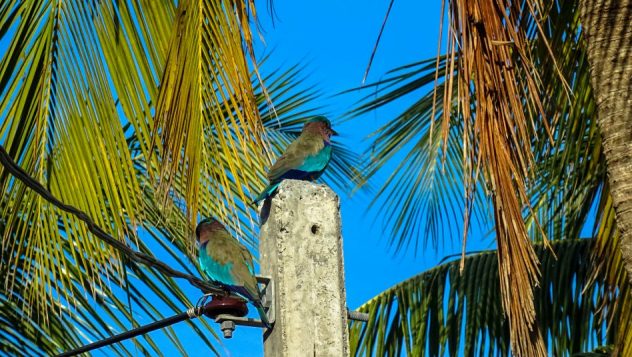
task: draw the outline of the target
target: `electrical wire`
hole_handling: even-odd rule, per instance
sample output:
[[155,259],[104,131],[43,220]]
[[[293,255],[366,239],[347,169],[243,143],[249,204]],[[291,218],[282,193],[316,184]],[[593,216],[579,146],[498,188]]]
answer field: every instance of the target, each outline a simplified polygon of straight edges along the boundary
[[131,262],[145,265],[155,269],[170,277],[184,279],[205,293],[224,294],[224,290],[196,277],[179,271],[174,269],[150,255],[135,251],[122,242],[121,242],[109,235],[95,223],[86,213],[71,205],[66,204],[62,202],[49,192],[43,185],[33,178],[16,163],[7,152],[3,145],[0,145],[0,164],[18,180],[37,193],[43,198],[60,209],[73,215],[85,223],[89,231],[105,243],[121,252],[125,256],[129,258]]

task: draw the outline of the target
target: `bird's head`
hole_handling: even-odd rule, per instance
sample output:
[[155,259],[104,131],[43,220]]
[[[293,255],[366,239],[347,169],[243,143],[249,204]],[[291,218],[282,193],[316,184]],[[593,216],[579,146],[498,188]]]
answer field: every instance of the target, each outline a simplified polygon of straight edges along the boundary
[[201,245],[207,242],[211,238],[210,233],[218,230],[225,229],[223,225],[220,222],[213,218],[206,218],[201,221],[198,224],[195,231],[196,235],[196,242]]
[[330,121],[326,117],[322,116],[315,116],[308,120],[305,124],[303,128],[303,132],[308,132],[317,133],[321,135],[325,141],[329,142],[331,137],[339,134],[332,129]]

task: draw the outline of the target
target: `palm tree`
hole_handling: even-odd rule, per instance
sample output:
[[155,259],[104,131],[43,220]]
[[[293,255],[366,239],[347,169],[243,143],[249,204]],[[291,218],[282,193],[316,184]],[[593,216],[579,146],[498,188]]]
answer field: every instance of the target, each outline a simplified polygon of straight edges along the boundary
[[[274,154],[295,136],[302,119],[317,113],[308,104],[318,93],[296,87],[301,73],[297,67],[263,78],[252,55],[251,21],[255,21],[253,1],[9,1],[0,3],[0,36],[7,47],[0,62],[0,139],[2,143],[0,181],[4,193],[0,202],[2,242],[0,304],[3,312],[0,351],[14,355],[52,355],[87,343],[191,307],[203,293],[187,285],[207,290],[214,288],[192,277],[199,274],[189,262],[193,245],[191,233],[199,215],[217,217],[228,223],[248,245],[255,245],[254,210],[246,204],[262,186],[263,168]],[[336,158],[327,180],[343,186],[351,180],[354,155],[338,145]],[[122,355],[161,353],[155,339],[147,335],[130,351],[124,345],[113,346],[113,352]],[[194,333],[217,355],[215,334],[206,321],[187,322]],[[163,337],[184,355],[186,348],[172,329],[165,329]],[[268,102],[274,100],[276,112],[271,112]],[[158,252],[168,265],[154,259]]]
[[630,279],[632,278],[632,187],[632,117],[630,79],[632,75],[632,34],[628,25],[632,19],[632,1],[585,1],[581,7],[581,16],[587,39],[586,51],[590,64],[591,84],[594,91],[597,110],[597,123],[603,138],[603,151],[607,163],[608,181],[611,192],[624,261],[624,265]]
[[[603,344],[612,344],[625,356],[632,352],[629,284],[622,263],[610,184],[606,181],[605,146],[601,138],[589,72],[590,49],[581,26],[577,1],[452,1],[447,2],[449,25],[446,54],[434,60],[411,64],[392,71],[388,78],[368,86],[372,92],[354,112],[360,114],[388,104],[405,96],[415,96],[415,102],[372,135],[371,155],[364,168],[365,177],[370,178],[393,158],[400,163],[379,191],[374,202],[385,196],[390,199],[375,214],[390,218],[386,223],[396,250],[419,247],[415,237],[425,236],[436,242],[452,233],[452,222],[464,222],[461,233],[465,242],[472,219],[484,224],[489,210],[493,211],[498,262],[492,263],[481,255],[460,260],[461,276],[454,274],[455,264],[444,265],[396,286],[367,302],[360,309],[371,312],[372,319],[366,326],[352,325],[352,340],[357,354],[398,354],[402,349],[413,355],[461,351],[462,345],[468,353],[487,350],[506,355],[508,342],[515,355],[573,354]],[[576,276],[570,284],[585,300],[564,299],[552,307],[547,291],[554,293],[565,276],[554,270],[569,259],[584,263],[564,266]],[[591,250],[582,250],[581,227],[592,220],[590,210],[596,206],[595,240]],[[501,303],[481,312],[478,305],[487,304],[497,289],[502,293]],[[602,331],[587,332],[596,321],[603,321],[609,328],[607,337]],[[540,242],[549,250],[533,249],[532,242]],[[572,319],[577,326],[568,326],[559,318]],[[424,86],[433,84],[435,89],[424,92]],[[571,239],[572,250],[561,241]],[[571,305],[574,312],[562,317]],[[599,14],[618,9],[610,6]],[[620,176],[623,186],[629,181]],[[618,64],[609,69],[620,71]]]
[[[510,349],[509,325],[503,311],[499,289],[498,262],[494,250],[466,257],[464,261],[464,269],[461,274],[459,260],[440,265],[394,286],[367,302],[360,308],[374,316],[368,324],[353,322],[350,333],[352,355],[398,356],[405,352],[407,356],[482,355],[509,355]],[[551,356],[566,356],[603,347],[610,349],[616,338],[616,328],[608,328],[623,320],[617,317],[621,312],[610,285],[590,282],[592,267],[590,261],[591,239],[568,240],[557,240],[552,243],[556,256],[542,244],[535,245],[536,254],[542,263],[541,288],[536,289],[535,300],[536,312],[539,317],[538,326],[541,330]]]
[[[11,161],[17,162],[27,176],[14,175],[5,160],[0,175],[3,240],[0,303],[5,314],[0,331],[3,352],[14,354],[52,354],[139,324],[139,319],[153,320],[190,307],[198,296],[191,297],[184,286],[151,258],[156,249],[166,254],[173,269],[196,275],[182,254],[192,255],[190,232],[199,214],[220,216],[249,244],[254,245],[253,212],[245,203],[260,186],[263,165],[297,132],[300,118],[316,112],[303,106],[316,94],[297,90],[298,70],[292,69],[275,76],[263,76],[253,64],[250,23],[254,18],[253,1],[151,2],[121,1],[9,1],[0,4],[0,36],[10,44],[0,63],[0,139]],[[411,107],[375,133],[375,154],[364,170],[367,179],[403,149],[413,148],[376,196],[390,195],[392,203],[376,211],[395,218],[389,222],[396,249],[412,249],[420,232],[436,241],[450,234],[445,221],[464,221],[464,238],[472,220],[485,221],[493,210],[499,253],[483,253],[437,267],[388,290],[360,307],[373,317],[367,325],[351,325],[353,348],[356,354],[443,354],[457,351],[525,355],[551,353],[565,355],[613,344],[623,355],[632,354],[629,284],[621,256],[614,212],[620,220],[625,195],[614,201],[615,180],[606,181],[606,145],[595,117],[595,107],[603,110],[592,95],[587,57],[593,62],[600,48],[585,41],[575,1],[509,3],[488,1],[450,1],[449,6],[453,31],[445,57],[403,67],[376,85],[381,96],[367,99],[358,112],[368,111],[437,82],[437,89],[423,94]],[[350,181],[353,155],[341,147],[329,181],[341,186]],[[578,239],[592,207],[598,207],[594,240]],[[215,350],[213,338],[207,338],[208,324],[188,323],[210,350]],[[135,343],[140,353],[160,352],[151,336]],[[172,329],[164,334],[183,354],[187,351]],[[599,89],[607,77],[594,75],[592,88]],[[84,216],[69,213],[61,203],[77,208]],[[114,352],[126,355],[137,353],[115,345]],[[604,33],[595,23],[587,32]],[[37,191],[26,182],[42,184]],[[152,308],[158,300],[166,309]]]

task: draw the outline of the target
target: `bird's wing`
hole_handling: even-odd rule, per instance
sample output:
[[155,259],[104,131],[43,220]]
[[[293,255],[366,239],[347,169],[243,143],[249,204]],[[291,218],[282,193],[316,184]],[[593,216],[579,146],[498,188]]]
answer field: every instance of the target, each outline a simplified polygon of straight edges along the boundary
[[310,157],[316,155],[325,147],[324,142],[320,136],[311,135],[307,133],[303,133],[287,147],[285,153],[277,159],[268,172],[268,178],[270,183],[276,182],[282,179],[284,174],[291,170],[304,170],[300,167],[304,166],[305,160],[309,160]]
[[223,266],[233,262],[236,253],[236,249],[231,242],[237,242],[230,234],[230,233],[224,230],[220,230],[212,233],[213,237],[206,245],[206,254],[215,262]]
[[[213,281],[219,282],[223,284],[228,285],[233,284],[233,280],[232,276],[230,272],[230,266],[226,264],[219,263],[212,254],[209,254],[208,243],[205,250],[201,250],[198,257],[199,261],[200,267],[207,277]],[[212,252],[217,252],[217,249],[213,249]]]
[[253,258],[251,253],[244,245],[240,244],[237,242],[239,248],[240,254],[240,258],[241,260],[246,266],[251,275],[254,275],[254,267]]
[[252,255],[248,249],[237,241],[233,239],[235,249],[231,249],[235,254],[235,261],[231,271],[231,273],[236,284],[243,286],[250,294],[251,298],[258,299],[259,294],[256,279],[254,275],[254,267]]

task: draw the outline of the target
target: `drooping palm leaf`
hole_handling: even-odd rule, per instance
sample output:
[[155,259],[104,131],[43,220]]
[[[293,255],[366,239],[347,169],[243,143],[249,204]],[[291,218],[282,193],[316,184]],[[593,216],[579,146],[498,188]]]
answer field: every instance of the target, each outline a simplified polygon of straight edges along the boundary
[[[516,353],[529,354],[535,350],[544,353],[537,332],[527,326],[533,323],[533,309],[529,307],[531,285],[537,272],[535,258],[526,242],[527,234],[536,239],[544,238],[542,227],[565,237],[577,237],[600,186],[599,148],[592,144],[597,135],[590,119],[591,96],[587,84],[581,34],[575,11],[576,1],[507,3],[490,1],[476,2],[455,1],[449,3],[451,30],[448,40],[448,62],[442,56],[437,66],[436,106],[429,108],[411,106],[405,113],[423,117],[458,115],[451,121],[462,123],[461,134],[454,135],[454,124],[442,118],[411,133],[387,136],[380,130],[375,140],[377,150],[365,170],[368,176],[381,169],[396,152],[408,144],[413,148],[405,159],[410,161],[413,150],[441,151],[439,155],[425,154],[433,158],[440,156],[446,160],[445,167],[461,165],[466,189],[461,189],[467,230],[468,214],[487,202],[477,202],[481,193],[480,177],[484,179],[483,191],[489,195],[495,209],[497,239],[501,261],[511,274],[503,274],[506,306],[516,328],[512,334]],[[408,184],[402,195],[385,209],[394,213],[386,216],[400,247],[419,236],[412,228],[427,219],[420,208],[432,201],[431,195]],[[377,97],[356,112],[383,105],[431,84],[435,79],[420,65],[399,69],[391,87],[379,88]],[[424,178],[433,161],[425,160],[423,165],[411,165],[397,175]],[[442,136],[444,145],[416,147],[425,137]],[[451,145],[461,146],[461,156],[450,157]],[[527,230],[519,222],[528,215]],[[521,292],[508,299],[510,285],[512,290]],[[447,207],[453,193],[438,207]],[[460,188],[450,184],[451,192],[458,192]],[[571,84],[573,92],[571,96],[565,81]],[[419,202],[415,205],[403,205],[399,202]],[[430,93],[420,96],[429,100]]]
[[[409,356],[476,355],[509,355],[509,327],[501,303],[497,260],[494,252],[490,251],[465,258],[465,268],[461,274],[458,260],[441,265],[394,286],[361,306],[358,310],[370,313],[369,323],[353,322],[350,326],[350,335],[352,354],[358,356],[396,356],[405,353]],[[618,295],[604,278],[590,284],[589,273],[592,269],[589,256],[592,240],[588,239],[552,241],[553,250],[557,258],[541,244],[534,246],[542,265],[540,287],[535,292],[535,305],[538,315],[538,322],[551,355],[566,356],[611,343],[616,340],[614,327],[626,318],[614,302]],[[601,320],[601,313],[607,314],[608,320]]]
[[[539,242],[542,238],[541,232],[536,225],[533,215],[537,217],[542,226],[546,228],[546,235],[552,239],[577,238],[587,219],[588,213],[598,196],[605,173],[601,150],[600,136],[596,124],[594,109],[594,100],[589,83],[588,65],[585,50],[585,42],[582,35],[577,10],[578,1],[565,1],[559,3],[559,9],[549,12],[544,24],[549,29],[549,39],[560,69],[568,79],[572,95],[569,99],[564,88],[558,84],[550,57],[542,54],[537,56],[540,77],[546,85],[542,92],[546,100],[544,107],[553,123],[550,129],[554,139],[554,145],[545,140],[534,141],[536,162],[536,180],[529,193],[532,201],[533,213],[526,219],[532,238]],[[536,40],[533,46],[536,51],[545,52],[540,43]],[[539,126],[540,133],[536,137],[544,137],[546,128]]]
[[[538,29],[531,34],[541,38],[544,44],[549,45],[539,22],[542,11],[536,1],[527,0],[521,3],[498,0],[471,2],[456,0],[449,2],[449,25],[447,53],[459,54],[449,58],[447,66],[456,70],[458,74],[454,77],[447,72],[444,108],[444,117],[452,114],[445,109],[452,106],[452,85],[457,86],[458,110],[464,121],[464,137],[473,139],[463,141],[466,160],[472,160],[465,175],[466,197],[481,174],[484,179],[493,205],[499,269],[500,287],[504,309],[509,321],[512,351],[518,355],[546,356],[542,334],[536,326],[533,289],[538,280],[538,260],[530,244],[523,218],[523,207],[530,204],[527,194],[528,179],[534,177],[532,144],[536,131],[535,118],[539,119],[541,126],[548,129],[550,125],[543,106],[542,87],[534,62],[529,39],[527,35],[530,25]],[[548,130],[539,140],[553,140]],[[447,139],[448,129],[443,127],[442,136]],[[560,80],[563,86],[565,80],[562,76]]]
[[[151,321],[165,317],[153,307],[159,299],[172,311],[178,312],[194,306],[170,277],[178,276],[184,278],[196,286],[202,287],[203,291],[213,291],[213,287],[203,287],[209,285],[194,277],[186,276],[174,269],[174,263],[170,266],[154,259],[146,245],[149,239],[144,239],[139,246],[128,247],[102,232],[86,214],[60,202],[38,183],[25,175],[24,171],[15,169],[15,162],[7,162],[8,153],[2,148],[2,167],[14,175],[40,198],[45,199],[47,206],[62,209],[66,216],[77,218],[86,223],[90,232],[125,256],[125,266],[129,271],[124,271],[123,275],[109,274],[101,270],[87,271],[76,264],[73,255],[75,250],[70,241],[64,240],[62,246],[56,246],[56,258],[64,274],[65,281],[49,281],[57,288],[63,287],[65,294],[54,299],[45,311],[31,309],[24,295],[33,279],[22,267],[39,263],[26,255],[17,259],[18,265],[9,264],[13,252],[4,252],[0,271],[3,276],[11,277],[18,284],[11,289],[3,288],[0,294],[8,303],[4,307],[17,309],[13,313],[24,316],[26,320],[37,323],[31,328],[39,331],[48,338],[56,338],[53,342],[61,351],[88,342],[93,338],[101,339],[106,337],[116,330],[129,328],[124,321],[129,321],[133,328],[137,326],[136,320],[140,315],[133,315],[131,302],[141,302],[137,306],[148,315]],[[23,334],[26,339],[41,338],[35,335],[30,334],[23,324],[13,324],[10,331]],[[63,318],[64,325],[68,325],[67,329],[58,330],[59,324],[52,326],[48,320],[47,314]],[[168,328],[165,332],[170,341],[184,354],[184,349],[175,335]],[[144,336],[147,346],[136,346],[142,350],[150,347],[159,353],[159,346],[148,336]],[[198,327],[194,330],[213,352],[214,347]],[[11,342],[0,346],[3,351],[15,349]],[[139,277],[138,281],[131,282],[130,272]],[[61,235],[65,235],[64,226],[60,221],[59,227]],[[96,286],[104,279],[107,283],[102,286]],[[31,225],[25,224],[26,229],[34,229]],[[3,226],[3,234],[7,234],[7,228]],[[87,291],[93,299],[87,300]],[[144,270],[139,267],[138,263],[143,263]],[[166,237],[158,237],[159,243]],[[155,267],[161,274],[153,272]],[[94,308],[95,301],[100,308]],[[8,235],[16,237],[12,231]],[[149,243],[151,247],[158,243]]]
[[[253,1],[184,1],[179,3],[174,25],[174,35],[169,45],[169,50],[156,106],[156,120],[153,131],[160,136],[163,145],[158,145],[161,167],[160,172],[150,172],[160,183],[160,190],[166,197],[174,179],[179,176],[179,193],[187,204],[187,216],[192,225],[196,223],[199,202],[214,200],[222,203],[217,211],[221,217],[236,215],[236,211],[225,208],[236,206],[236,198],[243,202],[248,201],[244,188],[250,180],[246,175],[263,167],[268,159],[267,144],[262,140],[263,128],[258,112],[243,44],[250,48],[251,35],[249,25],[249,16]],[[209,176],[216,185],[204,185]],[[228,182],[234,183],[235,190],[227,190]],[[225,163],[218,161],[220,157],[225,157]],[[212,197],[208,191],[212,186]]]
[[[441,240],[460,235],[461,230],[452,231],[464,219],[463,154],[460,149],[462,127],[457,120],[452,120],[447,145],[443,146],[441,135],[431,135],[430,130],[433,120],[438,127],[444,126],[442,105],[433,113],[433,103],[443,103],[443,92],[439,89],[435,98],[433,92],[425,93],[410,106],[371,135],[372,142],[362,175],[366,179],[373,176],[393,159],[398,162],[387,180],[377,192],[372,202],[372,206],[388,197],[387,204],[380,206],[374,215],[387,218],[386,235],[391,237],[389,242],[396,247],[396,251],[412,247],[415,252],[431,238],[434,247]],[[352,114],[359,115],[389,104],[401,98],[415,96],[421,88],[433,81],[435,68],[435,60],[427,60],[398,68],[389,72],[387,78],[367,86],[368,91],[375,89],[378,95],[368,94]],[[479,199],[477,205],[473,206],[473,214],[481,224],[485,208],[483,191],[480,186],[474,193]],[[440,74],[445,75],[445,58],[441,58]]]
[[629,285],[627,271],[624,269],[620,245],[619,234],[616,226],[615,215],[612,199],[609,190],[609,185],[605,183],[600,198],[595,226],[596,240],[591,257],[593,265],[592,279],[605,281],[612,286],[619,286],[619,298],[615,303],[620,311],[620,320],[616,333],[615,351],[618,355],[625,356],[632,354],[632,292]]

